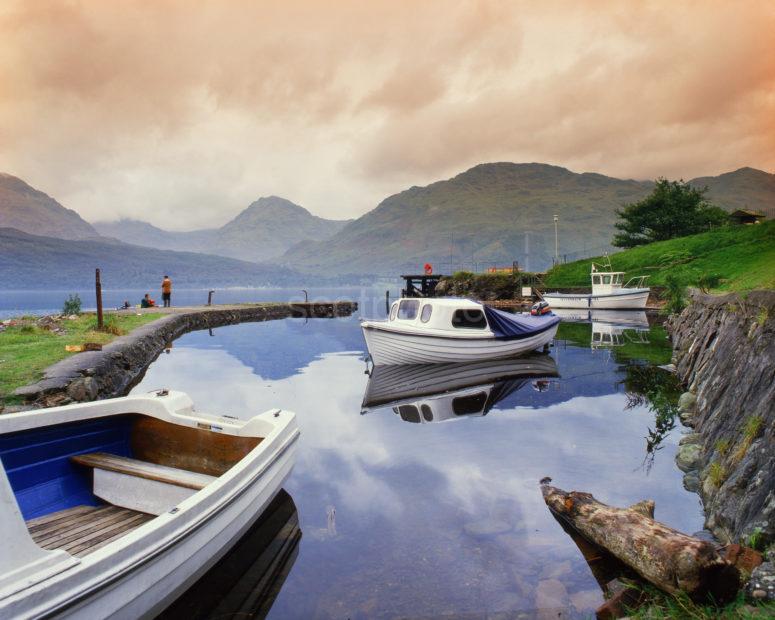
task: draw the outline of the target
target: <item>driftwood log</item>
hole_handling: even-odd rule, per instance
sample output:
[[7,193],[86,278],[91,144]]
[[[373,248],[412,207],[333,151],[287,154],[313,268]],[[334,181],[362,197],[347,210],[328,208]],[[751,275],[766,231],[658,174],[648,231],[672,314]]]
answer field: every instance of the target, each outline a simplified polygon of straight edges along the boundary
[[653,519],[654,501],[645,501],[628,508],[617,508],[599,502],[589,493],[564,491],[550,485],[551,478],[541,480],[541,489],[546,504],[555,515],[591,542],[605,550],[638,573],[643,578],[659,588],[671,594],[685,593],[696,601],[712,600],[720,605],[734,598],[739,588],[740,578],[738,569],[723,558],[712,544],[674,530]]

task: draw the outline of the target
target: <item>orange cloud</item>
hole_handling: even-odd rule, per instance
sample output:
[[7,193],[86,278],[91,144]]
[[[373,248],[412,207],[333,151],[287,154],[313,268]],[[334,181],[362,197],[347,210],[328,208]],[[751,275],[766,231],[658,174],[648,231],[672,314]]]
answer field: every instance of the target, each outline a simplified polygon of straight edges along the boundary
[[0,169],[21,176],[92,220],[132,215],[177,228],[220,224],[261,194],[281,194],[327,217],[352,217],[370,209],[388,193],[448,176],[483,160],[544,161],[576,169],[637,178],[710,175],[745,165],[775,170],[775,55],[771,41],[775,26],[775,8],[768,2],[589,3],[485,1],[369,2],[179,1],[107,3],[95,1],[17,2],[0,7]]

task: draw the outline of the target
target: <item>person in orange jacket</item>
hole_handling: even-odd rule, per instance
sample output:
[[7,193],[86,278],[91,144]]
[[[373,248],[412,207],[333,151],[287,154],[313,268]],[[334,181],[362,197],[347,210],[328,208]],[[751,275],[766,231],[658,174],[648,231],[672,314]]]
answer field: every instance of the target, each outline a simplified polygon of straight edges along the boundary
[[171,307],[171,298],[172,282],[168,275],[165,275],[161,284],[163,304],[164,307]]

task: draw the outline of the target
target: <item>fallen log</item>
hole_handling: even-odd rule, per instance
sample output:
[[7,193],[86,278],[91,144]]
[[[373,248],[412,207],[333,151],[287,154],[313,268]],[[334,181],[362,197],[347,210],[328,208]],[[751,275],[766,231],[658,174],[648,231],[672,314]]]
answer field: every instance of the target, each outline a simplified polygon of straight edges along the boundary
[[591,542],[605,550],[638,573],[643,578],[664,591],[674,595],[683,592],[696,601],[711,600],[721,605],[734,598],[740,586],[740,575],[738,569],[723,558],[712,544],[674,530],[653,519],[653,502],[641,502],[629,508],[617,508],[599,502],[589,493],[564,491],[550,485],[551,478],[541,480],[541,489],[546,504],[553,513]]

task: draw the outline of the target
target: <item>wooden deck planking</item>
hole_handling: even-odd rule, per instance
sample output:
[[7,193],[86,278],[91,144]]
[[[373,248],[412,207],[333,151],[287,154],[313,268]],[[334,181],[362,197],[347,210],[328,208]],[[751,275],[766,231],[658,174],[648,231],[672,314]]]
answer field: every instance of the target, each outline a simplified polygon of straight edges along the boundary
[[114,506],[80,506],[28,521],[28,528],[33,539],[40,547],[50,550],[61,549],[79,557],[86,555],[126,534],[154,518],[152,515]]

